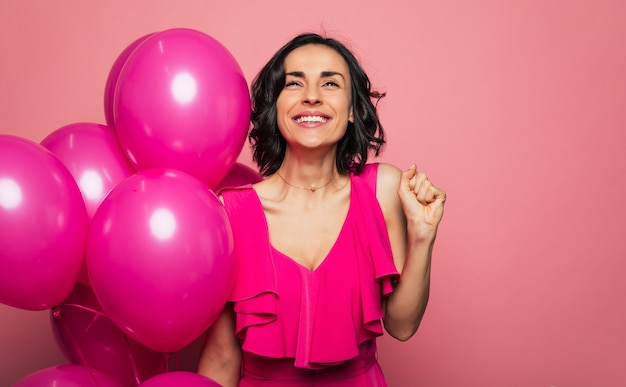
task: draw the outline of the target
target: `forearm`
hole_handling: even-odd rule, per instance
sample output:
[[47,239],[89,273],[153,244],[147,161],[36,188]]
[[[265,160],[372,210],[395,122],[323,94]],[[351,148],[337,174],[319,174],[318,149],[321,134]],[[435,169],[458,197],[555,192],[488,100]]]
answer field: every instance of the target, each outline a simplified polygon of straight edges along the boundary
[[398,281],[394,287],[394,291],[390,295],[386,301],[384,322],[386,330],[394,337],[401,341],[408,340],[417,331],[425,311],[429,299],[431,263],[434,238],[430,240],[422,240],[408,241],[405,261]]
[[438,226],[441,220],[446,199],[445,192],[432,185],[425,174],[412,165],[408,170],[401,172],[397,168],[386,166],[379,171],[378,198],[384,213],[396,267],[400,274],[400,278],[394,286],[394,291],[383,301],[385,329],[394,337],[403,341],[413,336],[419,327],[429,299],[431,263],[433,247],[435,242]]
[[198,373],[207,377],[219,383],[225,387],[236,387],[240,379],[241,365],[241,349],[238,341],[234,335],[235,317],[232,309],[232,305],[227,305],[216,320],[208,330],[205,344],[200,356],[198,367]]
[[227,356],[223,356],[212,354],[203,353],[199,362],[198,373],[207,377],[217,382],[224,387],[236,387],[240,379],[240,375],[241,357],[239,352],[232,352]]

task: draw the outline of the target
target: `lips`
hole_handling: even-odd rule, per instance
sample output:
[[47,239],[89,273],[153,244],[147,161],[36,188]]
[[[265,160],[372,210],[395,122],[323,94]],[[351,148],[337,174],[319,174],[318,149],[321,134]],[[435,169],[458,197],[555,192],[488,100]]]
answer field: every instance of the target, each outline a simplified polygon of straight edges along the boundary
[[328,116],[318,113],[302,113],[297,115],[292,119],[297,123],[324,123],[330,120],[332,118]]

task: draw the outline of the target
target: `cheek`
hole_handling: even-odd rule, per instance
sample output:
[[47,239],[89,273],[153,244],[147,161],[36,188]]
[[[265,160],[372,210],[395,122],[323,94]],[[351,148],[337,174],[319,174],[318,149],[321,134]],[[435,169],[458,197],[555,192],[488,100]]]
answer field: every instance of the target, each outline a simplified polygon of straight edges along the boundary
[[353,107],[352,98],[349,97],[351,96],[346,96],[345,104],[346,106],[346,110],[348,113],[348,119],[350,122],[354,122],[354,111]]
[[276,123],[279,131],[285,138],[285,134],[289,131],[289,125],[291,121],[288,115],[286,110],[281,108],[277,106],[276,113]]
[[283,103],[282,105],[279,100],[276,105],[276,120],[279,126],[287,119],[288,115],[288,111],[285,107]]
[[279,120],[283,119],[289,115],[290,110],[293,105],[293,101],[289,98],[288,97],[283,95],[284,94],[280,94],[276,102],[276,112],[278,120]]

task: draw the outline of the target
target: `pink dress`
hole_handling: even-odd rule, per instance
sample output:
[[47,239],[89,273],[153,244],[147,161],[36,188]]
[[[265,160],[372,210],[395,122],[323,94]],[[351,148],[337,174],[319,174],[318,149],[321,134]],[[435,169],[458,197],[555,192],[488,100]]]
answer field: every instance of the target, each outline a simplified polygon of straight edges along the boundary
[[341,231],[333,247],[318,268],[310,270],[278,251],[271,245],[265,216],[260,199],[250,185],[221,191],[233,231],[238,272],[237,279],[229,300],[233,302],[236,315],[236,336],[242,341],[242,378],[238,386],[387,386],[376,358],[376,337],[383,335],[381,295],[392,292],[391,281],[398,274],[395,268],[384,218],[375,195],[377,164],[369,164],[359,176],[351,175],[351,192],[349,209]]

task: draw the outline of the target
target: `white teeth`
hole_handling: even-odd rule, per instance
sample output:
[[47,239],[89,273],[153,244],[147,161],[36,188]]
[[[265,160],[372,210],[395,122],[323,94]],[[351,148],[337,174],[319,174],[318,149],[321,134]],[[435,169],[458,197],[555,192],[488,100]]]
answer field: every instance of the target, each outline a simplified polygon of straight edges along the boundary
[[297,123],[312,122],[325,122],[327,121],[326,118],[319,116],[302,116],[300,117],[299,117],[295,120]]

